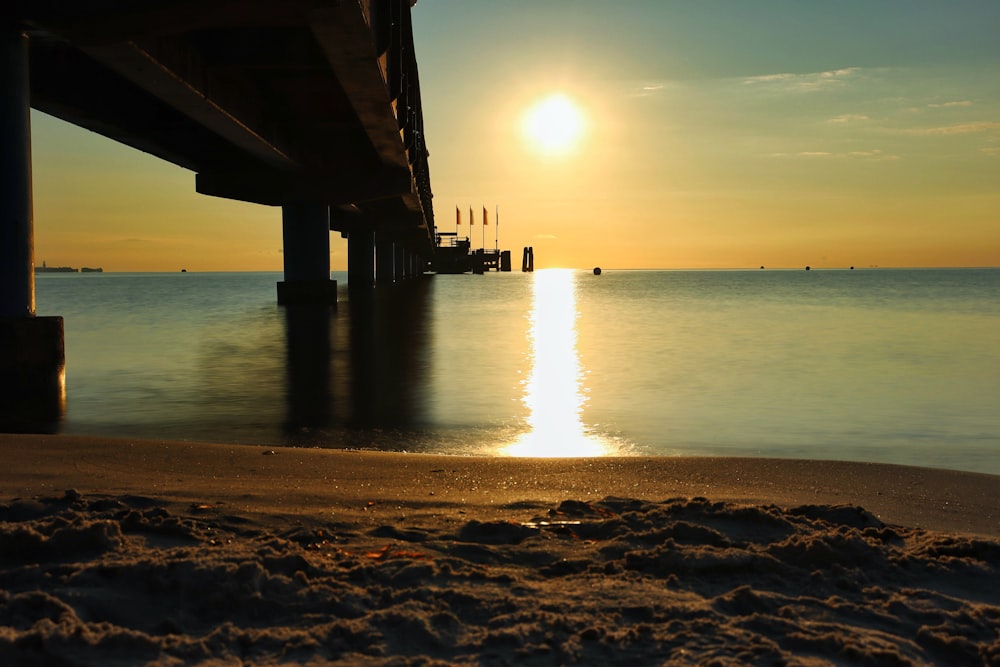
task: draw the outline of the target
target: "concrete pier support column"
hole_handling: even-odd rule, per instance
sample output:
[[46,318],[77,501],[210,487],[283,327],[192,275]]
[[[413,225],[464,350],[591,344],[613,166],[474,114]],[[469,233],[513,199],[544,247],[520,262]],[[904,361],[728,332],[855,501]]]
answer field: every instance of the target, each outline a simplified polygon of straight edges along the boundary
[[391,285],[397,278],[397,271],[394,259],[395,254],[393,241],[385,237],[381,237],[376,240],[376,246],[375,250],[376,258],[376,264],[375,268],[376,274],[376,284],[383,285]]
[[396,274],[397,280],[403,280],[409,278],[408,271],[406,270],[405,257],[405,250],[402,244],[394,244],[394,261],[396,269]]
[[0,432],[55,432],[62,417],[65,403],[65,367],[63,321],[61,317],[35,317],[35,301],[30,126],[30,87],[27,36],[21,29],[7,25],[0,25],[0,129],[0,225]]
[[373,231],[368,229],[349,231],[348,242],[348,287],[355,290],[371,288],[375,282],[375,236]]
[[282,219],[284,254],[284,281],[277,284],[279,304],[294,303],[336,303],[336,281],[330,280],[330,231],[329,208],[327,204],[298,203],[282,206]]
[[28,39],[24,32],[7,26],[0,25],[0,102],[0,181],[0,293],[0,317],[32,317],[35,313],[35,290],[33,266],[33,228],[30,127],[30,90],[28,56]]
[[407,261],[408,271],[411,278],[419,278],[422,273],[419,269],[418,258],[416,251],[415,253],[412,248],[407,248]]
[[13,433],[54,433],[58,431],[65,409],[65,353],[63,317],[42,317],[0,318],[0,432]]

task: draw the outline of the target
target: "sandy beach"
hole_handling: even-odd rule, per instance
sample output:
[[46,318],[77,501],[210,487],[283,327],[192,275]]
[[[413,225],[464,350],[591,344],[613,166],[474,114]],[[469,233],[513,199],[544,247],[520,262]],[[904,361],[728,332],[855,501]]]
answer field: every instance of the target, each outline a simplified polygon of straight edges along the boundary
[[13,665],[258,664],[524,665],[597,664],[1000,664],[1000,477],[878,464],[738,458],[503,459],[48,436],[2,435],[4,465],[0,471],[0,663]]

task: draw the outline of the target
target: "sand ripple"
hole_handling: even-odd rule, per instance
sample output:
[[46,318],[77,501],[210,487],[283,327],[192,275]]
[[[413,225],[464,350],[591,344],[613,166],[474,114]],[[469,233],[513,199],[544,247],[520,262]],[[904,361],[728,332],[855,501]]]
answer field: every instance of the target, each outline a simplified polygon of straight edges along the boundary
[[178,507],[139,496],[96,497],[69,491],[61,497],[11,501],[0,509],[0,665],[196,664],[478,664],[501,665],[614,664],[901,664],[1000,665],[1000,542],[887,525],[862,508],[845,506],[744,506],[698,498],[652,502],[612,497],[599,502],[564,501],[555,507],[510,506],[502,519],[461,515],[304,523],[248,518],[211,504]]

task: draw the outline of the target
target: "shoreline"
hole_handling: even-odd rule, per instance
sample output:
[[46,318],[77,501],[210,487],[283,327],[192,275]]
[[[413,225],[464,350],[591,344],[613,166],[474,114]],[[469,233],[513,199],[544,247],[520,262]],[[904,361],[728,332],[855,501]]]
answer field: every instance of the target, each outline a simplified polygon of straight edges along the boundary
[[670,498],[700,498],[744,504],[773,504],[785,507],[814,504],[862,506],[887,524],[1000,538],[1000,476],[902,465],[818,460],[712,457],[505,458],[393,453],[357,450],[274,448],[265,446],[50,435],[0,435],[5,464],[0,471],[0,490],[5,498],[49,495],[73,488],[81,493],[147,495],[178,503],[219,502],[255,515],[282,514],[302,516],[339,510],[342,515],[365,510],[369,502],[427,512],[499,513],[512,503],[543,504],[568,500],[589,501],[618,497],[660,501]]

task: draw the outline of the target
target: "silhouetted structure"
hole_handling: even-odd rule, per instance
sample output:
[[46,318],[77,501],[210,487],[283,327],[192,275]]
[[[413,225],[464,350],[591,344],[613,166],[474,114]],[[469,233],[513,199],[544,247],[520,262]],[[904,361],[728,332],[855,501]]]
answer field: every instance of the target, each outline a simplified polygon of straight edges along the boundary
[[437,241],[435,254],[431,264],[431,270],[436,273],[445,274],[459,274],[466,273],[481,274],[491,270],[496,271],[509,272],[511,268],[510,251],[486,248],[472,249],[468,237],[459,237],[456,232],[436,232]]
[[330,230],[339,231],[348,241],[350,288],[360,289],[422,275],[434,252],[433,215],[418,73],[413,43],[410,0],[318,0],[306,3],[151,0],[58,3],[11,0],[0,9],[0,196],[0,385],[0,430],[14,428],[4,415],[20,418],[27,391],[36,392],[34,381],[44,376],[59,379],[55,390],[38,390],[39,401],[63,393],[62,348],[34,347],[33,340],[62,340],[61,318],[35,318],[30,141],[30,106],[193,171],[198,193],[281,207],[285,280],[278,285],[278,302],[336,302],[336,283],[330,279]]
[[522,266],[522,272],[533,272],[534,266],[533,247],[526,247],[523,249]]
[[432,270],[437,273],[444,274],[458,274],[467,273],[472,270],[471,244],[468,237],[459,237],[456,232],[437,232],[436,237],[436,250],[432,264]]

